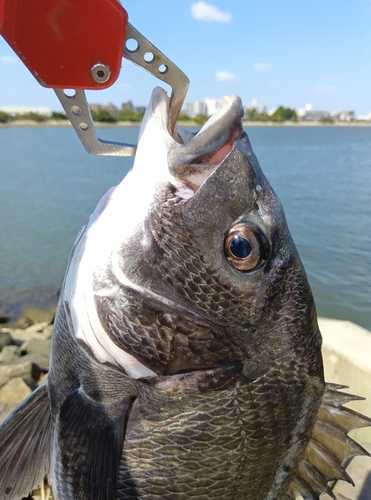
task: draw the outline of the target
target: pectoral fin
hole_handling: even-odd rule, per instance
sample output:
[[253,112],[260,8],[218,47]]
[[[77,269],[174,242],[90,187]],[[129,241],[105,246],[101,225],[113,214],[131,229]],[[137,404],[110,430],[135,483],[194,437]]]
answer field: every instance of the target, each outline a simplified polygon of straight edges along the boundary
[[115,404],[105,404],[99,403],[88,397],[80,387],[69,395],[61,408],[57,432],[57,439],[58,443],[55,470],[55,484],[58,489],[56,497],[77,500],[100,500],[115,499],[119,463],[122,450],[124,436],[125,416],[131,402],[130,396]]
[[30,491],[38,487],[50,470],[50,457],[52,426],[52,422],[47,389],[47,382],[32,393],[24,402],[19,405],[0,427],[0,498],[6,500],[17,500],[28,495]]
[[311,440],[307,446],[304,459],[300,463],[295,477],[291,484],[287,499],[293,500],[300,494],[304,498],[310,500],[318,500],[322,492],[328,493],[332,498],[336,498],[329,487],[327,482],[341,479],[353,484],[352,480],[344,469],[355,455],[368,455],[367,451],[347,435],[350,430],[363,427],[371,426],[371,419],[343,406],[350,401],[364,399],[338,391],[345,387],[333,384],[326,384],[326,389],[318,413]]

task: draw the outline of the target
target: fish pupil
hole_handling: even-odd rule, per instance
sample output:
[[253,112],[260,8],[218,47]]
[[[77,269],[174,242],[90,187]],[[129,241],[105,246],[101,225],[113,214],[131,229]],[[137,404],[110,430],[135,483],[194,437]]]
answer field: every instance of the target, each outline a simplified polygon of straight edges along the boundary
[[238,258],[243,259],[249,256],[251,252],[252,248],[248,240],[238,235],[236,235],[230,243],[230,249],[233,255]]

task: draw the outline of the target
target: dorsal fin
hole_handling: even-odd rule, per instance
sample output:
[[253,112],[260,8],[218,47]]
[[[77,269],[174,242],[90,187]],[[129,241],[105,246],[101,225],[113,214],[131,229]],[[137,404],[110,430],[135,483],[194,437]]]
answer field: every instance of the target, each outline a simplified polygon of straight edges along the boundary
[[327,492],[332,498],[336,498],[327,483],[336,480],[343,480],[353,484],[352,480],[344,469],[355,455],[370,455],[365,449],[347,435],[349,431],[358,428],[371,426],[371,419],[343,406],[350,401],[365,399],[338,391],[346,387],[333,384],[326,384],[326,388],[324,393],[310,441],[307,446],[304,457],[297,468],[296,475],[291,483],[285,499],[295,500],[300,495],[307,500],[319,500],[321,493]]

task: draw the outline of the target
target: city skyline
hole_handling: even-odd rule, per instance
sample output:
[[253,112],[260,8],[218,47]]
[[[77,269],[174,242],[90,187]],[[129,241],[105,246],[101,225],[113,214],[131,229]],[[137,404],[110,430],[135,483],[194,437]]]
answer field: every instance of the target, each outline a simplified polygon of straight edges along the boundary
[[[356,115],[353,110],[344,110],[332,112],[325,109],[319,110],[314,108],[309,102],[303,108],[294,108],[279,106],[270,110],[263,104],[254,99],[246,106],[244,106],[245,114],[243,120],[265,120],[264,116],[271,116],[281,108],[296,111],[295,120],[302,121],[320,121],[324,119],[334,121],[366,121],[371,122],[371,113],[364,115]],[[191,119],[203,116],[210,117],[223,106],[224,99],[205,98],[204,100],[199,100],[191,102],[185,102],[180,114]],[[144,113],[147,106],[136,105],[131,99],[118,106],[112,103],[89,103],[90,110],[93,114],[102,110],[108,112],[108,116],[115,118],[122,112],[129,111],[132,113]],[[4,106],[0,106],[0,114],[1,112],[13,117],[35,113],[47,117],[51,117],[55,113],[61,117],[61,113],[50,108],[33,106],[16,107]],[[122,116],[119,120],[126,120]],[[253,115],[249,114],[253,111]]]
[[[157,2],[127,0],[122,2],[129,14],[129,21],[188,75],[191,82],[186,102],[235,94],[240,95],[246,107],[254,98],[270,110],[280,105],[298,109],[311,102],[313,109],[326,109],[330,112],[353,110],[357,116],[370,114],[371,110],[371,68],[368,62],[368,50],[371,44],[371,0],[338,1],[304,0],[300,3],[295,0],[266,0],[262,2],[237,0],[230,2],[223,0],[212,2],[182,0],[175,2],[164,0]],[[53,91],[40,86],[4,40],[0,36],[0,106],[46,106],[58,112],[62,108]],[[87,93],[90,103],[113,103],[117,106],[131,98],[137,105],[147,105],[153,87],[162,83],[127,61],[123,60],[121,73],[116,83],[107,90]]]

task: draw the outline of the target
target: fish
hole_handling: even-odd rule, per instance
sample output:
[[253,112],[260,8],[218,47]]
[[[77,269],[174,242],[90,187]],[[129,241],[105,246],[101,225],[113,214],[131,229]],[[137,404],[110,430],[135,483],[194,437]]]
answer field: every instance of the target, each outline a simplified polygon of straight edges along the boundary
[[347,435],[351,429],[371,425],[370,419],[343,406],[359,397],[340,391],[345,387],[325,382],[315,304],[308,280],[286,222],[282,205],[261,169],[242,124],[243,108],[240,97],[225,98],[224,106],[211,117],[196,135],[177,126],[173,134],[169,125],[169,99],[163,88],[155,87],[143,121],[134,166],[118,186],[109,190],[77,237],[70,256],[54,323],[50,370],[47,379],[8,418],[0,428],[0,495],[2,499],[18,500],[50,477],[55,500],[166,499],[294,500],[299,497],[316,500],[323,491],[335,498],[328,483],[339,479],[352,482],[344,468],[354,455],[367,455],[365,450]]

